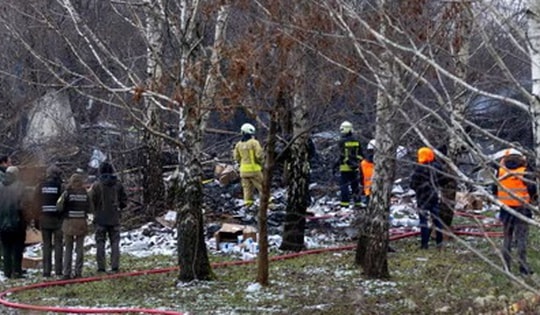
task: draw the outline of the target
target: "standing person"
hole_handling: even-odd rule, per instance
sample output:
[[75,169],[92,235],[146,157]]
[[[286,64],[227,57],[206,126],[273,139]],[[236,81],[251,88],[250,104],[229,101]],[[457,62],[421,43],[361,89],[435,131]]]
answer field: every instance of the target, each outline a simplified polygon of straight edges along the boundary
[[[5,177],[5,174],[8,167],[11,166],[11,161],[8,155],[0,155],[0,184],[2,183]],[[2,251],[2,243],[0,238],[0,262],[1,262],[3,258]]]
[[51,277],[52,265],[53,247],[54,249],[54,268],[56,277],[63,275],[63,241],[62,228],[63,214],[57,208],[56,204],[62,193],[62,185],[61,170],[56,165],[52,165],[46,171],[46,177],[43,182],[38,185],[35,192],[35,196],[36,204],[40,206],[41,210],[39,220],[39,224],[42,235],[43,245],[42,243],[43,259],[43,277]]
[[[93,212],[93,207],[84,185],[84,176],[80,174],[74,173],[70,178],[67,186],[61,197],[59,204],[59,209],[64,215],[62,227],[63,236],[65,241],[65,248],[63,266],[63,279],[77,278],[82,277],[84,258],[84,241],[85,237],[88,232],[87,217],[88,213]],[[72,268],[73,254],[74,246],[76,255],[74,272],[72,274]]]
[[23,278],[22,261],[25,244],[26,228],[26,224],[23,211],[24,203],[25,187],[19,179],[19,169],[14,166],[9,166],[6,170],[5,176],[0,189],[0,237],[3,249],[3,268],[4,276],[8,278]]
[[[527,218],[532,218],[532,211],[526,206],[532,201],[537,199],[537,192],[535,182],[530,169],[528,169],[526,159],[521,155],[515,153],[504,156],[497,171],[497,184],[495,187],[495,194],[500,202],[509,208]],[[523,275],[529,275],[533,273],[527,262],[527,252],[529,228],[527,222],[511,213],[502,207],[500,211],[500,219],[503,223],[504,237],[502,250],[505,266],[507,270],[511,270],[511,250],[514,243],[517,247],[519,268],[519,272]]]
[[361,161],[359,171],[360,169],[359,177],[362,183],[363,189],[363,195],[365,196],[365,200],[366,206],[369,202],[371,191],[372,183],[375,166],[374,161],[374,155],[375,151],[376,143],[375,139],[371,139],[367,146],[366,155]]
[[90,193],[91,198],[95,211],[94,217],[96,248],[97,246],[96,256],[98,272],[106,272],[106,267],[105,244],[108,237],[111,247],[111,272],[115,273],[119,272],[120,258],[120,250],[119,246],[120,240],[120,210],[126,207],[127,201],[127,197],[123,186],[114,174],[114,169],[110,163],[103,162],[98,170],[100,174],[97,182],[93,184]]
[[235,145],[233,152],[234,159],[240,166],[240,171],[241,183],[243,190],[244,205],[248,207],[252,206],[254,202],[254,188],[260,194],[262,190],[262,185],[263,177],[262,173],[263,151],[259,141],[255,139],[254,135],[256,131],[255,127],[248,123],[246,123],[241,126],[242,139]]
[[1,155],[0,158],[0,182],[2,182],[5,176],[6,171],[8,167],[12,165],[11,162],[11,160],[8,155]]
[[426,147],[422,147],[418,150],[417,157],[418,163],[412,175],[410,186],[416,193],[417,206],[419,210],[419,217],[421,233],[421,249],[428,249],[428,245],[431,233],[428,222],[430,216],[436,228],[436,244],[438,248],[441,248],[443,240],[442,229],[442,224],[439,217],[439,188],[441,184],[441,167],[435,159],[435,155],[432,149]]
[[361,206],[361,199],[360,182],[358,168],[359,163],[362,158],[360,152],[360,143],[353,135],[353,126],[349,121],[344,121],[340,126],[340,131],[341,137],[338,146],[340,156],[334,167],[339,167],[340,175],[340,186],[341,198],[340,207],[349,207],[352,192],[352,197],[355,206]]

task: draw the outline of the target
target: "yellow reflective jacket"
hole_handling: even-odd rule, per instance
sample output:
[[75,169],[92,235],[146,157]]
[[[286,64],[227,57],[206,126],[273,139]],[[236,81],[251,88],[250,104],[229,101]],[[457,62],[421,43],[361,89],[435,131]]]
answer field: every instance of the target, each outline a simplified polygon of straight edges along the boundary
[[240,175],[249,175],[249,173],[259,172],[262,171],[263,155],[263,151],[259,141],[253,138],[251,138],[246,141],[241,141],[236,144],[233,153],[234,158],[240,165]]

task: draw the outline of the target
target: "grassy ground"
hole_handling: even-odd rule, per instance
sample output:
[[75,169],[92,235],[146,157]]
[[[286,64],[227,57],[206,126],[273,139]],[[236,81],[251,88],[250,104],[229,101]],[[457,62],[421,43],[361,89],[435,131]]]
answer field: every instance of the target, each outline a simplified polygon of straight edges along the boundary
[[[175,272],[117,279],[24,292],[10,296],[10,300],[29,304],[104,307],[133,307],[156,308],[189,312],[193,314],[433,314],[494,314],[505,309],[513,302],[532,296],[531,292],[481,259],[466,246],[471,246],[499,267],[502,263],[495,250],[502,240],[468,239],[465,244],[456,241],[448,242],[442,251],[431,249],[424,251],[418,250],[418,239],[397,240],[392,245],[398,252],[389,254],[389,267],[391,271],[391,279],[384,281],[366,279],[353,263],[354,252],[350,251],[304,256],[300,258],[272,263],[270,273],[271,286],[262,288],[255,285],[256,266],[250,265],[215,269],[218,281],[192,283],[185,285],[177,285]],[[131,258],[124,254],[122,264],[129,271],[174,266],[176,257]],[[540,271],[540,239],[538,231],[532,231],[529,255],[531,264],[535,271]],[[40,277],[36,275],[24,280],[11,280],[5,285],[12,286],[41,281]],[[540,279],[535,275],[528,278],[517,278],[535,288],[540,288]],[[539,310],[532,308],[523,310],[522,314],[537,314]],[[84,271],[90,276],[93,271],[88,268]],[[212,257],[216,262],[224,257]],[[0,309],[4,315],[7,309]]]

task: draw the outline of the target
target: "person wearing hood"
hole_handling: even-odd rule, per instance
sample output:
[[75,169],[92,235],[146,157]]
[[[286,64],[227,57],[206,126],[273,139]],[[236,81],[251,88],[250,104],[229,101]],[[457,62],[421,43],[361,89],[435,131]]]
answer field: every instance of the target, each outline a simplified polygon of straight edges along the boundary
[[256,130],[254,126],[248,123],[246,123],[241,126],[242,139],[235,145],[233,152],[233,158],[239,165],[241,184],[243,191],[244,206],[249,207],[254,204],[254,188],[260,194],[262,191],[263,173],[262,175],[263,154],[263,150],[260,143],[254,136]]
[[[82,277],[82,273],[84,261],[84,239],[88,232],[87,216],[93,211],[93,205],[84,186],[84,176],[75,172],[70,178],[65,191],[61,196],[61,200],[60,212],[64,214],[64,219],[62,225],[62,230],[65,243],[65,249],[63,263],[63,279],[79,278]],[[73,249],[76,255],[74,272],[72,273]]]
[[35,198],[36,204],[40,206],[39,224],[42,235],[43,269],[43,277],[50,277],[52,269],[52,257],[54,252],[54,268],[56,277],[63,275],[63,241],[62,228],[63,214],[57,209],[57,201],[63,193],[62,186],[61,169],[55,165],[51,165],[46,171],[46,178],[36,187],[35,194]]
[[432,149],[425,147],[421,147],[417,153],[417,159],[418,163],[413,172],[411,178],[410,187],[415,191],[416,195],[417,206],[419,211],[419,221],[421,232],[421,249],[428,249],[429,242],[431,233],[428,222],[430,216],[436,229],[436,247],[441,248],[443,240],[442,229],[442,224],[439,217],[439,192],[443,179],[440,165],[435,159],[435,155]]
[[19,169],[14,166],[9,166],[6,170],[5,176],[0,187],[0,239],[2,243],[3,251],[3,268],[4,276],[8,278],[23,278],[22,262],[25,245],[26,227],[24,210],[25,187],[19,179]]
[[360,181],[358,169],[358,166],[362,158],[360,152],[360,144],[353,134],[353,125],[348,121],[344,121],[340,126],[340,131],[341,137],[338,144],[339,156],[338,160],[336,161],[335,168],[339,168],[340,176],[340,195],[341,197],[340,206],[345,208],[350,206],[351,194],[355,206],[360,206],[362,205],[361,201],[362,195],[360,187]]
[[93,184],[90,190],[90,196],[95,211],[94,215],[96,250],[96,256],[98,272],[106,272],[106,260],[105,249],[106,239],[110,242],[111,252],[110,262],[111,272],[115,273],[119,271],[120,259],[120,250],[119,246],[120,240],[120,221],[121,215],[120,211],[126,207],[127,203],[127,197],[123,186],[114,174],[114,169],[112,165],[104,161],[100,166],[98,181]]
[[527,261],[527,252],[529,228],[527,222],[510,212],[506,208],[527,218],[532,218],[532,211],[527,205],[537,200],[537,191],[535,181],[530,168],[528,168],[526,159],[520,154],[509,154],[503,157],[496,173],[497,180],[497,184],[494,188],[494,194],[504,206],[501,208],[499,217],[503,224],[503,231],[504,237],[502,250],[505,266],[510,272],[511,268],[511,249],[514,244],[517,248],[519,271],[521,275],[529,275],[533,273]]

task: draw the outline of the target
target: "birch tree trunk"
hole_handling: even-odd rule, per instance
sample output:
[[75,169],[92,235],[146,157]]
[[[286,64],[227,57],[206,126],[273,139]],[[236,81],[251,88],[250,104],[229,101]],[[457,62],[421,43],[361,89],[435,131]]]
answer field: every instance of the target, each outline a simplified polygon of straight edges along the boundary
[[[155,102],[160,102],[149,96],[144,99],[147,121],[143,139],[144,149],[142,174],[143,172],[143,199],[146,211],[145,212],[147,218],[154,218],[164,206],[164,188],[162,172],[162,148],[163,140],[159,137],[148,131],[149,130],[161,131],[163,125],[159,113],[159,109]],[[147,54],[147,89],[152,90],[156,90],[160,89],[163,72],[161,64],[163,60],[163,28],[165,21],[165,13],[162,0],[145,0],[146,22],[145,36],[148,43]]]
[[295,77],[294,92],[292,108],[293,130],[292,138],[293,142],[290,147],[290,153],[287,160],[288,188],[288,196],[281,248],[279,249],[298,251],[304,249],[304,239],[307,209],[309,202],[310,158],[308,148],[309,135],[308,131],[308,122],[307,93],[305,80],[306,76],[306,58],[304,57],[297,61],[301,63]]
[[[454,18],[454,29],[453,39],[450,45],[450,50],[453,56],[454,60],[455,75],[465,82],[467,78],[467,67],[469,66],[470,50],[470,38],[473,20],[470,2],[461,2],[459,3],[451,3],[457,13]],[[465,117],[467,106],[467,89],[463,86],[454,80],[454,91],[455,99],[451,102],[450,115],[450,124],[452,127],[449,134],[448,151],[448,158],[455,163],[458,157],[460,149],[462,145],[461,121]],[[448,179],[443,187],[441,187],[442,200],[440,207],[440,217],[444,227],[448,228],[452,225],[457,189],[457,174],[451,170],[452,168],[443,163],[445,172]]]
[[[380,279],[389,277],[389,273],[387,256],[389,239],[389,216],[390,200],[395,174],[395,154],[397,146],[395,142],[396,132],[394,117],[397,111],[399,97],[389,94],[396,93],[392,79],[399,80],[395,78],[397,70],[392,67],[392,57],[389,51],[384,51],[380,58],[378,71],[374,74],[378,85],[376,109],[376,130],[375,137],[377,145],[374,158],[375,166],[372,184],[372,192],[366,212],[362,218],[356,254],[356,263],[361,266],[366,276]],[[379,5],[380,14],[384,16],[386,1],[380,0]],[[381,34],[386,35],[386,25],[381,22],[380,29]],[[380,21],[387,21],[384,17]]]
[[375,167],[372,185],[372,192],[368,206],[362,220],[357,247],[356,258],[356,263],[362,267],[366,276],[376,278],[389,278],[389,272],[387,259],[389,231],[389,216],[390,200],[395,174],[395,154],[397,146],[395,142],[396,132],[394,118],[397,104],[386,95],[392,91],[392,81],[393,73],[389,53],[385,52],[381,57],[380,73],[376,75],[379,86],[377,95],[376,116],[376,133],[375,137],[377,145],[374,158]]
[[[226,22],[228,18],[230,9],[229,5],[223,5],[218,12],[214,35],[214,41],[211,58],[211,65],[206,74],[204,85],[204,91],[201,96],[199,102],[185,102],[179,124],[180,136],[186,145],[179,149],[179,156],[180,166],[179,171],[178,212],[178,258],[180,269],[179,280],[185,282],[196,280],[207,280],[215,278],[209,262],[204,233],[203,206],[203,171],[201,162],[203,133],[207,124],[209,113],[208,109],[213,101],[218,80],[220,48],[223,40]],[[184,7],[187,11],[181,15],[190,21],[183,24],[184,30],[193,30],[185,38],[190,41],[185,43],[186,48],[191,47],[198,39],[195,35],[195,27],[191,27],[188,23],[195,23],[189,13],[197,11],[197,0],[191,8],[186,0]],[[192,50],[184,50],[182,59],[184,71],[191,59]],[[186,77],[189,73],[183,72]]]
[[527,12],[528,20],[528,39],[531,62],[532,95],[530,102],[530,108],[533,126],[533,131],[534,147],[536,158],[536,167],[540,166],[540,87],[540,0],[529,0],[529,7]]

